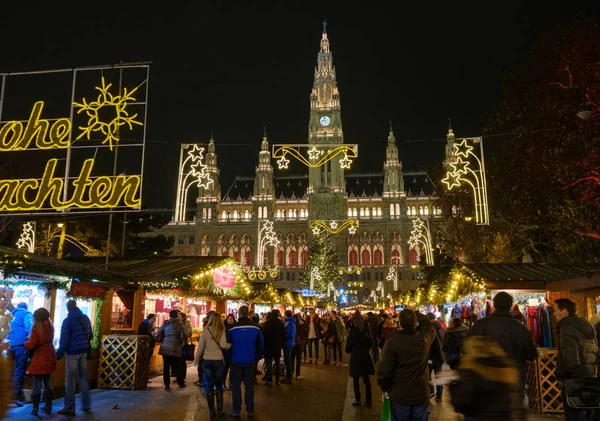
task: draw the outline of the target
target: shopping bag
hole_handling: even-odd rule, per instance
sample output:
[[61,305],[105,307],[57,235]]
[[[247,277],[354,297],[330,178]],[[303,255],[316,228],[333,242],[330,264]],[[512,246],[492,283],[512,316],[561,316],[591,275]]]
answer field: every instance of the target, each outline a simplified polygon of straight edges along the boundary
[[186,361],[194,361],[195,355],[195,344],[185,344],[182,348],[182,358]]
[[391,406],[389,397],[385,397],[387,398],[384,398],[381,415],[381,421],[391,421]]

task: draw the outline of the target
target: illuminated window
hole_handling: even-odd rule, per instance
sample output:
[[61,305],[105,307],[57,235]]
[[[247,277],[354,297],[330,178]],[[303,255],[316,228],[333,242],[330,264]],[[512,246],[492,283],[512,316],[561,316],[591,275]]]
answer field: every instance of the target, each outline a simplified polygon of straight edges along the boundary
[[423,207],[421,206],[419,206],[419,215],[422,215],[423,213]]
[[398,203],[395,204],[395,209],[397,217],[400,217],[401,213],[400,212],[400,207]]
[[410,216],[412,215],[411,210],[411,208],[409,207],[407,207],[407,215]]
[[251,218],[250,217],[249,211],[247,210],[245,210],[244,214],[244,218],[247,219]]
[[409,264],[411,265],[415,265],[417,262],[417,253],[415,249],[411,249],[409,252]]
[[263,216],[264,218],[268,218],[268,216],[267,207],[265,207],[267,206],[263,207]]
[[425,215],[429,215],[429,209],[426,205],[424,208],[424,213]]
[[289,252],[288,259],[288,266],[293,266],[291,267],[297,266],[297,253],[295,249],[291,249]]
[[261,219],[263,218],[262,209],[262,207],[259,207],[258,210],[258,218]]
[[277,219],[281,219],[281,210],[278,209],[276,213],[277,217]]
[[[53,322],[55,327],[54,342],[55,347],[57,348],[60,340],[61,328],[62,324],[68,313],[66,305],[71,298],[66,296],[66,291],[57,288],[56,293],[56,298],[55,302],[56,304]],[[76,300],[77,306],[90,320],[93,328],[95,324],[96,305],[94,301],[86,301]],[[34,311],[33,307],[28,310]]]
[[237,210],[234,210],[233,215],[233,219],[238,219],[238,214]]
[[354,250],[350,250],[348,257],[348,262],[349,266],[357,266],[358,264],[358,255],[357,251],[353,249]]
[[391,203],[390,206],[390,214],[392,217],[395,216],[395,209],[394,204]]
[[222,220],[226,220],[227,218],[227,214],[224,210],[222,213]]
[[307,266],[308,264],[308,253],[306,249],[304,247],[301,252],[300,259],[302,267],[303,266]]
[[372,215],[373,217],[377,216],[377,210],[374,206],[372,209]]
[[285,266],[284,265],[284,252],[281,248],[277,253],[277,265],[281,267]]
[[292,209],[289,209],[288,212],[288,218],[291,218],[289,219],[293,218],[293,213]]
[[211,215],[211,208],[208,208],[208,220],[210,220],[212,216]]
[[383,265],[383,255],[381,251],[382,250],[375,250],[374,255],[374,264],[377,265]]
[[352,215],[352,210],[350,207],[348,210],[348,217],[351,217]]
[[362,266],[370,266],[371,264],[371,258],[369,250],[366,249],[362,251],[361,256],[361,262]]
[[202,213],[203,217],[202,215],[203,220],[206,220],[207,218],[207,209],[205,208],[202,209]]
[[400,254],[398,250],[394,248],[391,253],[391,264],[401,264]]
[[383,208],[379,207],[377,209],[377,216],[381,217],[382,215],[382,209]]
[[352,213],[354,214],[351,216],[356,217],[358,216],[358,215],[356,207],[355,209],[354,207]]
[[360,216],[361,218],[365,216],[364,213],[364,208],[360,208]]
[[410,213],[414,216],[418,215],[417,214],[416,208],[414,205],[412,208],[412,213]]
[[369,218],[368,217],[370,216],[370,213],[369,208],[365,208],[365,217]]

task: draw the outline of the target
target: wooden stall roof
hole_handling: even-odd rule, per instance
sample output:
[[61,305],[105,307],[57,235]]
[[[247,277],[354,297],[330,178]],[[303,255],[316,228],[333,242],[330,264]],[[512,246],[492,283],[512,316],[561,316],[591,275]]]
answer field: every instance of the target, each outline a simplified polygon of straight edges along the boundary
[[[140,259],[111,259],[108,266],[109,270],[120,274],[138,282],[148,281],[171,280],[177,277],[196,274],[210,267],[217,267],[234,260],[229,257],[203,256],[181,256],[179,257],[167,257]],[[85,262],[90,266],[104,267],[105,263],[105,257],[100,258],[79,258],[74,261],[81,262]]]
[[487,288],[496,289],[500,288],[509,289],[545,289],[548,283],[560,281],[569,281],[581,278],[590,277],[594,275],[600,275],[600,264],[537,264],[465,264],[464,266],[486,281]]
[[[104,267],[66,260],[60,260],[49,257],[26,252],[16,249],[3,246],[0,246],[0,253],[10,256],[18,256],[23,258],[23,269],[19,269],[17,275],[27,276],[32,279],[43,281],[52,281],[52,277],[75,277],[84,278],[82,281],[86,284],[85,278],[100,280],[100,282],[94,282],[94,285],[102,287],[113,287],[120,288],[128,279],[116,271],[110,270],[105,270]],[[50,270],[55,273],[49,273]]]

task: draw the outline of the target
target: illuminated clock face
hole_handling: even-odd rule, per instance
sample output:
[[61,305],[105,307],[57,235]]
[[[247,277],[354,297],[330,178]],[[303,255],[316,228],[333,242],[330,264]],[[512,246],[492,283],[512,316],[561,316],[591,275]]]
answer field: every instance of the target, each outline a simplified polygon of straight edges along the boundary
[[320,124],[323,126],[328,126],[330,123],[330,118],[327,116],[322,116],[320,120]]

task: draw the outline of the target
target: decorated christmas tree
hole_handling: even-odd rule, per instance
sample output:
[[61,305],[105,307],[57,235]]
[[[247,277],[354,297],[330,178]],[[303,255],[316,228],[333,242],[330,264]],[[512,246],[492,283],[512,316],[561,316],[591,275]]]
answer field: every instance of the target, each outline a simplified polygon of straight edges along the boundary
[[328,285],[332,283],[336,289],[340,286],[341,276],[339,273],[339,258],[334,249],[334,242],[332,237],[329,233],[321,232],[313,236],[309,250],[309,260],[301,281],[302,288],[309,288],[314,290],[320,294],[326,294]]

